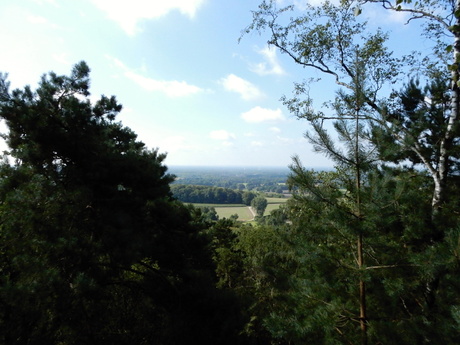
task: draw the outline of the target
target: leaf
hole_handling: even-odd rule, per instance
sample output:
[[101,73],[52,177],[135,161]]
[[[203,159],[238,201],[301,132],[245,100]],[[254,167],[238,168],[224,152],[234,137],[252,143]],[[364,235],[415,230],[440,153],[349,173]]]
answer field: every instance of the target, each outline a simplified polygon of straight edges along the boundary
[[354,10],[354,15],[357,16],[358,16],[362,13],[362,9],[358,7],[357,6]]

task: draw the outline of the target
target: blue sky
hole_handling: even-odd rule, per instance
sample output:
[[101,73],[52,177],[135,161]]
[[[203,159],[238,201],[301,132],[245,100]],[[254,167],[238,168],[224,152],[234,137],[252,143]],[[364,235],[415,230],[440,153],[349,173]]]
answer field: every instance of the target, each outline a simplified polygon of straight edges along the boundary
[[[0,71],[9,73],[9,79],[13,87],[35,86],[41,75],[52,70],[59,74],[68,74],[73,64],[84,59],[91,68],[92,98],[97,99],[101,94],[115,95],[124,108],[118,119],[136,132],[141,140],[150,148],[159,148],[159,152],[167,152],[166,165],[247,166],[288,166],[293,155],[298,155],[307,167],[328,167],[332,164],[324,157],[313,152],[311,146],[303,136],[308,124],[293,118],[279,100],[283,94],[290,95],[294,81],[320,76],[296,65],[285,56],[265,45],[267,35],[248,34],[238,43],[242,30],[252,22],[251,10],[256,10],[260,0],[1,0],[0,5],[0,40],[2,47],[0,57]],[[406,48],[415,32],[403,23],[404,18],[386,13],[375,14],[368,11],[373,26],[381,25],[394,32],[394,49]],[[311,91],[317,105],[332,98],[337,88],[328,78]]]

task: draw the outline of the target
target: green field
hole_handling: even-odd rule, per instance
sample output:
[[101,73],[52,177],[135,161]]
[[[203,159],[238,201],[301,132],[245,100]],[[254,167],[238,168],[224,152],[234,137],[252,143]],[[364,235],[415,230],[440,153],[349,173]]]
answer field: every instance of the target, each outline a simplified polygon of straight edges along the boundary
[[288,198],[267,198],[267,200],[268,204],[263,216],[269,215],[271,211],[279,208],[280,206],[288,201]]
[[230,218],[231,215],[238,214],[238,220],[243,221],[248,221],[253,219],[253,215],[252,214],[247,206],[233,207],[222,207],[218,206],[220,207],[215,207],[215,209],[220,219],[226,218]]
[[268,197],[267,199],[266,197],[268,204],[281,204],[285,203],[290,199],[286,198],[282,198]]
[[[219,217],[219,219],[228,218],[234,214],[238,214],[238,220],[243,221],[249,221],[254,218],[247,205],[241,204],[200,204],[196,203],[192,205],[199,207],[201,206],[214,207]],[[280,205],[287,202],[288,198],[267,198],[268,204],[264,215],[269,215],[270,211],[279,208]]]
[[248,221],[253,219],[253,216],[249,209],[247,205],[241,204],[206,204],[194,203],[193,205],[197,207],[214,207],[220,219],[226,218],[230,218],[231,215],[238,214],[238,220],[243,221]]

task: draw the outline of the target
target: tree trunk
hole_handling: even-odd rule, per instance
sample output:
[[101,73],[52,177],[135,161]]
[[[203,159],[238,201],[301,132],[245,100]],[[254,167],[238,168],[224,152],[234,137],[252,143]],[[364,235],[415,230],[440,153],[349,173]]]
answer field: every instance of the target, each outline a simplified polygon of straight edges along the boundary
[[[360,318],[359,316],[360,321],[361,335],[361,345],[367,345],[367,321],[366,300],[366,296],[365,283],[361,278],[359,282],[359,291],[360,313]],[[363,251],[363,238],[361,233],[358,238],[357,247],[358,245],[358,266],[361,271],[364,264]]]
[[[360,105],[358,103],[356,107],[356,129],[355,148],[356,180],[357,196],[356,194],[357,216],[360,222],[362,217],[361,210],[361,162],[359,150],[359,118]],[[367,321],[366,294],[365,283],[361,277],[359,281],[359,296],[360,316],[359,316],[361,332],[361,345],[367,345]],[[363,245],[363,236],[361,230],[361,223],[360,226],[360,232],[358,236],[357,245],[358,268],[361,272],[364,264]]]
[[456,20],[452,30],[451,31],[454,36],[453,53],[453,62],[451,66],[451,104],[447,127],[445,134],[440,143],[440,156],[437,171],[437,177],[435,180],[435,187],[432,202],[432,210],[433,220],[436,220],[442,207],[442,205],[446,198],[446,182],[449,170],[449,153],[454,137],[454,132],[458,124],[460,105],[460,75],[459,71],[460,65],[460,0],[457,0],[454,13]]

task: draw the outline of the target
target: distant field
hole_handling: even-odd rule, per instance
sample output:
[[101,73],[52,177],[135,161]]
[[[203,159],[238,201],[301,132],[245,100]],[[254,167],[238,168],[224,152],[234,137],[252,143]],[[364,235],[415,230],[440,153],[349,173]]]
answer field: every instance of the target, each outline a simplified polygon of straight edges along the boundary
[[276,198],[268,197],[270,198],[266,198],[269,205],[270,204],[279,204],[286,203],[288,200],[288,198]]
[[270,214],[271,211],[277,209],[278,209],[281,204],[268,204],[266,209],[264,213],[265,216]]
[[219,217],[219,219],[226,218],[230,218],[231,215],[238,214],[238,220],[243,221],[248,221],[253,219],[253,215],[252,214],[247,206],[238,207],[215,207],[215,209]]
[[203,204],[195,203],[192,205],[199,207],[207,206],[208,207],[214,207],[220,219],[225,218],[230,218],[231,215],[238,214],[238,220],[243,221],[248,221],[253,219],[253,216],[249,209],[246,205],[242,204]]
[[288,201],[288,198],[267,198],[267,200],[268,204],[263,216],[269,215],[271,211],[279,208],[280,206]]
[[247,207],[246,205],[242,204],[220,204],[202,203],[191,203],[195,206],[200,207],[205,207],[224,208],[234,208],[243,207]]
[[[248,221],[253,219],[253,216],[249,209],[246,205],[242,204],[202,204],[197,203],[193,204],[198,207],[201,206],[214,207],[220,219],[224,218],[228,218],[234,214],[238,214],[238,220],[243,221]],[[267,198],[268,204],[264,215],[269,215],[272,210],[278,209],[280,205],[287,202],[288,198]]]

